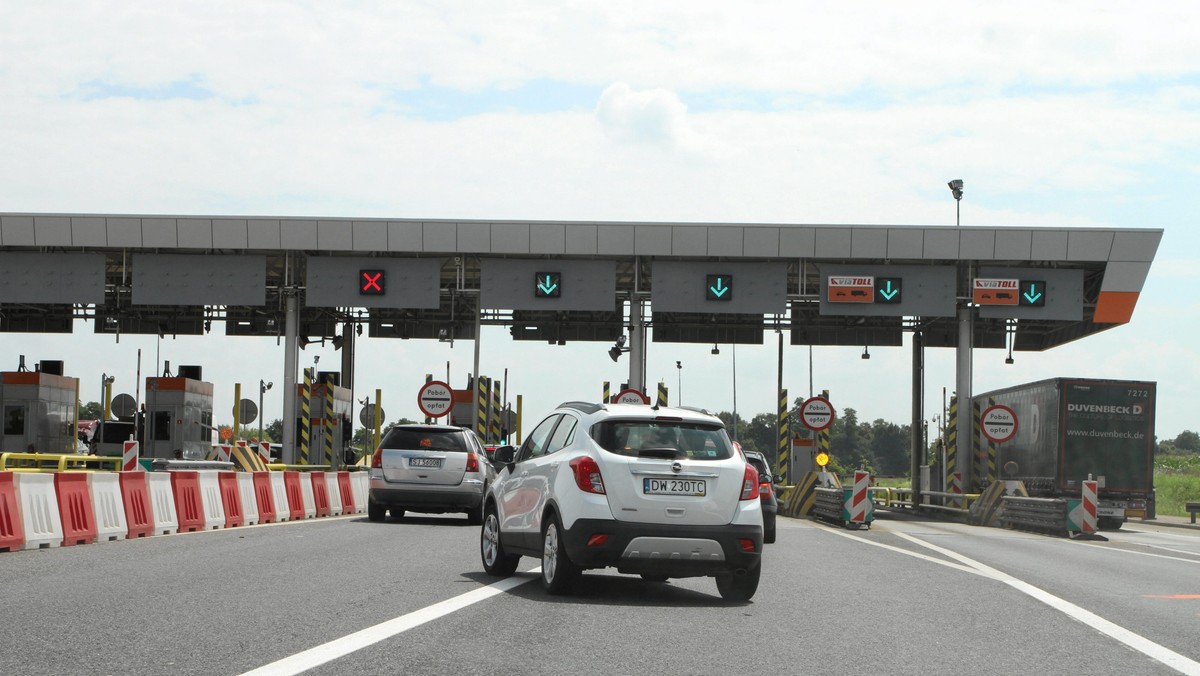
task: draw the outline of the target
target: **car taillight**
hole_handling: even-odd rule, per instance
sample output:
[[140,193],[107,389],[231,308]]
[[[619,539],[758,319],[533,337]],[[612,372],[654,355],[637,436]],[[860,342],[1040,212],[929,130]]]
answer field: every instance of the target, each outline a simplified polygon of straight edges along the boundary
[[479,468],[478,457],[474,452],[468,452],[465,472],[478,472]]
[[569,464],[573,471],[577,485],[582,491],[598,494],[605,494],[605,488],[598,464],[593,458],[586,456],[573,459]]
[[746,464],[744,472],[743,487],[740,500],[750,500],[759,499],[758,490],[758,472],[752,465]]
[[759,484],[759,492],[760,498],[765,499],[769,499],[772,494],[772,484],[765,482]]
[[372,457],[371,468],[382,468],[382,448],[377,448]]

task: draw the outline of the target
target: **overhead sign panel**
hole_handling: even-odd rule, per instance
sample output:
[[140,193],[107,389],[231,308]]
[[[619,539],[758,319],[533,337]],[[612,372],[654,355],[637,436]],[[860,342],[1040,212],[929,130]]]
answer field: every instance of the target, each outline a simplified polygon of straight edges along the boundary
[[353,256],[341,257],[311,256],[307,258],[305,306],[310,307],[354,307],[377,308],[431,309],[440,307],[440,280],[444,259],[426,258],[388,258]]
[[612,312],[616,305],[616,262],[609,260],[564,260],[483,258],[480,262],[481,279],[480,302],[482,308],[521,310],[592,311]]
[[820,316],[905,316],[950,317],[955,316],[957,272],[954,266],[868,265],[821,264]]
[[138,254],[132,255],[132,303],[136,305],[228,305],[261,306],[266,304],[266,256],[256,255]]
[[103,304],[105,288],[105,254],[27,253],[1,253],[0,258],[0,303],[61,304]]
[[[973,281],[973,301],[979,306],[979,317],[987,318],[1039,319],[1061,321],[1080,321],[1083,317],[1084,289],[1084,271],[1080,269],[983,267]],[[1002,286],[994,282],[1005,282]]]
[[652,308],[655,313],[776,314],[787,311],[786,283],[787,279],[787,264],[780,262],[703,262],[655,260],[653,264],[651,298]]

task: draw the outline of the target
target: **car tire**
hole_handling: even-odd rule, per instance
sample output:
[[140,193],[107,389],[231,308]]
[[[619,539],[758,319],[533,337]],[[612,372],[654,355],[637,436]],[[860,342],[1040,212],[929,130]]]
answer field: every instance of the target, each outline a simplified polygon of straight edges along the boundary
[[724,600],[729,601],[743,602],[748,601],[754,596],[759,583],[761,571],[761,565],[757,565],[742,575],[737,575],[733,573],[726,573],[718,575],[716,581],[718,591]]
[[776,542],[776,525],[774,519],[764,525],[764,535],[763,540],[764,544],[771,544]]
[[368,501],[368,508],[367,512],[369,521],[374,522],[381,522],[385,519],[387,511],[386,506],[378,504],[372,501]]
[[509,577],[516,569],[521,557],[517,555],[506,554],[500,541],[499,521],[494,507],[488,506],[483,515],[480,542],[481,558],[486,574],[497,577]]
[[551,514],[543,526],[542,582],[546,591],[554,596],[568,593],[581,572],[580,568],[570,560],[565,544],[561,522],[556,514]]

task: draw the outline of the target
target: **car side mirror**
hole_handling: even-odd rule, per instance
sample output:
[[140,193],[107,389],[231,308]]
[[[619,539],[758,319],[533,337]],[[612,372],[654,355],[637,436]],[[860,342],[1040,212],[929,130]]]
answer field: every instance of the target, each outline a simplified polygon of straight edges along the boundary
[[498,447],[493,453],[492,458],[495,463],[501,465],[508,465],[513,464],[516,456],[516,447],[509,445]]
[[759,473],[759,483],[772,483],[772,478],[765,473]]
[[785,477],[782,475],[775,475],[773,478],[773,483],[778,484],[785,484]]

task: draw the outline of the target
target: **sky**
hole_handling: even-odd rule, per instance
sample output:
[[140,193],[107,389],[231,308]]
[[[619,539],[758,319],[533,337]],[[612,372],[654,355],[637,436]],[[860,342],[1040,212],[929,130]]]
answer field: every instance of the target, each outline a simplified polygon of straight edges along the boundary
[[[812,224],[953,225],[957,214],[947,181],[963,179],[962,225],[1161,228],[1165,234],[1131,323],[1042,353],[975,352],[974,392],[1059,376],[1157,381],[1157,434],[1164,439],[1198,428],[1196,286],[1200,281],[1195,195],[1200,167],[1200,4],[1192,2],[659,2],[72,2],[0,2],[0,212],[19,212]],[[199,364],[215,387],[216,420],[231,422],[235,382],[254,400],[260,379],[276,383],[263,399],[267,421],[282,417],[284,348],[273,339],[206,337],[96,336],[81,322],[72,335],[0,334],[0,370],[56,358],[81,382],[83,401],[99,400],[101,374],[115,375],[114,391],[135,395],[139,348],[143,377],[169,364]],[[598,400],[603,381],[625,382],[628,363],[608,360],[609,344],[516,342],[500,327],[482,332],[481,372],[508,381],[509,399],[523,395],[526,431],[561,400]],[[774,334],[760,346],[742,346],[711,355],[712,345],[650,343],[646,379],[670,386],[672,403],[731,411],[747,418],[775,410],[777,354]],[[783,379],[792,399],[828,389],[835,409],[855,408],[861,420],[909,421],[911,350],[905,347],[877,348],[813,347],[786,347]],[[381,391],[386,419],[417,418],[416,393],[429,372],[461,389],[474,360],[474,344],[369,339],[358,342],[356,399]],[[955,390],[953,349],[926,351],[925,418],[941,415],[944,390]],[[301,353],[301,368],[320,355],[320,370],[340,362],[340,352],[313,346]]]

